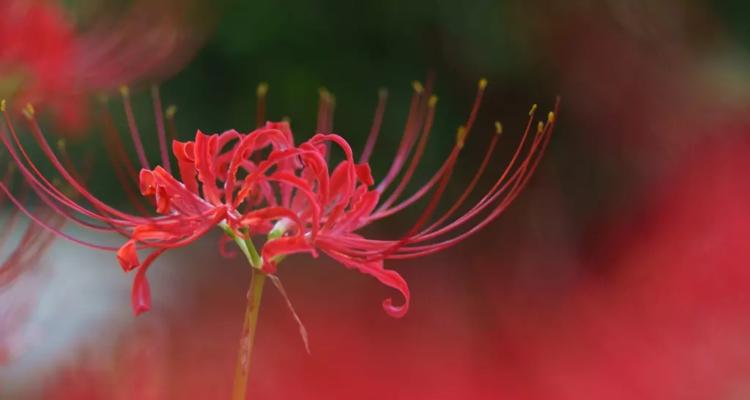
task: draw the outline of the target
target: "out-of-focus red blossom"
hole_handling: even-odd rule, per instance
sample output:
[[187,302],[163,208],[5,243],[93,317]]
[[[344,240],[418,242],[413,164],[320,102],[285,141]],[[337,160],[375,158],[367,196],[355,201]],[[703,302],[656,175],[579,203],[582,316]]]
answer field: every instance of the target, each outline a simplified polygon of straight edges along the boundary
[[[746,171],[750,170],[750,124],[741,116],[738,121],[715,126],[724,135],[705,140],[688,152],[657,180],[636,206],[613,218],[599,230],[598,238],[589,244],[591,270],[606,271],[606,275],[594,274],[571,288],[573,296],[563,301],[527,307],[499,294],[493,295],[501,306],[499,324],[504,340],[498,347],[499,355],[508,352],[520,360],[503,367],[509,371],[507,389],[518,399],[732,399],[748,397],[747,379],[750,374],[750,319],[747,310],[750,305],[750,271],[747,267],[750,251],[747,240],[750,235],[750,182],[746,178]],[[487,286],[486,293],[495,293],[495,287]]]
[[0,96],[16,99],[22,102],[37,101],[45,97],[50,99],[50,107],[59,113],[65,123],[75,125],[81,120],[82,105],[78,102],[68,102],[54,99],[62,94],[72,94],[74,87],[70,80],[72,67],[75,63],[75,34],[73,26],[56,3],[51,1],[8,0],[0,3],[0,34],[3,39],[0,43]]
[[3,39],[0,43],[0,98],[10,99],[14,105],[37,104],[52,112],[61,131],[67,134],[80,134],[88,119],[87,93],[110,90],[124,84],[165,77],[187,61],[197,46],[198,29],[189,30],[181,12],[168,12],[168,1],[136,1],[127,14],[116,19],[108,18],[80,33],[57,0],[5,0],[0,5],[0,34]]
[[[169,157],[165,148],[164,122],[157,111],[157,128],[163,165],[151,169],[133,119],[127,92],[123,92],[134,145],[142,168],[139,175],[141,195],[153,197],[158,216],[140,215],[123,212],[104,203],[86,189],[64,158],[62,162],[45,140],[31,108],[26,110],[31,132],[49,161],[83,201],[73,199],[52,185],[27,155],[7,114],[8,133],[2,139],[10,155],[41,200],[51,208],[80,226],[100,232],[116,232],[129,239],[119,249],[88,242],[51,227],[59,235],[88,247],[105,250],[116,250],[119,263],[126,272],[136,269],[132,295],[133,309],[137,314],[150,309],[151,295],[146,273],[151,264],[166,250],[188,245],[215,227],[220,227],[243,246],[253,247],[249,241],[259,236],[265,239],[259,260],[251,263],[265,273],[273,275],[278,261],[289,254],[306,252],[316,256],[320,250],[347,267],[358,270],[401,292],[406,302],[398,307],[387,298],[382,305],[391,316],[403,316],[408,310],[409,288],[399,273],[383,268],[384,259],[403,259],[424,256],[452,246],[485,226],[502,212],[525,186],[539,162],[550,137],[555,119],[553,111],[535,126],[536,106],[532,108],[526,128],[517,148],[492,185],[476,203],[458,216],[454,216],[473,192],[490,163],[501,129],[499,122],[479,169],[458,200],[436,219],[432,217],[448,183],[460,152],[473,126],[486,85],[482,79],[467,124],[459,128],[454,146],[445,161],[428,182],[407,198],[400,199],[419,163],[431,131],[437,98],[417,83],[402,140],[390,169],[376,187],[368,165],[385,107],[385,97],[381,96],[370,137],[361,158],[357,162],[347,141],[336,134],[320,133],[296,146],[289,124],[269,122],[247,135],[233,130],[218,134],[208,135],[198,132],[194,141],[172,143],[181,181],[172,176]],[[357,231],[369,224],[399,212],[423,198],[429,203],[406,234],[395,240],[378,240],[362,237]],[[318,132],[330,132],[333,108],[329,96],[322,96]],[[329,163],[330,148],[340,148],[344,158],[332,168]],[[138,255],[139,250],[151,250],[142,261]],[[155,94],[155,110],[162,109]],[[384,196],[393,183],[396,187]]]

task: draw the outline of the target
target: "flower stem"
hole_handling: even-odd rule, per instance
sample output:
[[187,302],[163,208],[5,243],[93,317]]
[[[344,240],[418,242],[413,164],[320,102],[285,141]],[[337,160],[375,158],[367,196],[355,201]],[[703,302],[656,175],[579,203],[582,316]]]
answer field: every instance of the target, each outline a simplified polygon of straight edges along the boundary
[[261,300],[266,274],[251,267],[251,280],[247,295],[247,303],[244,321],[237,358],[235,373],[232,400],[245,400],[247,383],[249,375],[250,364],[254,339]]

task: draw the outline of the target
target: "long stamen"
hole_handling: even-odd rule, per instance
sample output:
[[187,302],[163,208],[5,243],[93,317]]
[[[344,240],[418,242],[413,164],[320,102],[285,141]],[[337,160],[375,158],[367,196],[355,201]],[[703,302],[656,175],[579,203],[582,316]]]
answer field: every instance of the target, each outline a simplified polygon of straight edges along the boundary
[[162,166],[167,172],[171,174],[171,168],[166,135],[164,118],[162,110],[162,105],[158,86],[154,84],[151,88],[151,93],[157,130],[160,152],[162,162]]
[[257,86],[256,95],[256,128],[260,128],[265,124],[266,104],[266,98],[269,86],[266,82],[262,82]]
[[166,108],[165,115],[167,128],[167,132],[169,139],[173,141],[177,139],[177,130],[175,122],[175,115],[177,111],[177,107],[174,105],[170,105]]
[[111,165],[116,169],[124,169],[123,173],[130,179],[131,184],[122,186],[138,185],[138,176],[137,171],[130,159],[124,143],[114,122],[114,119],[110,111],[105,98],[102,104],[102,124],[108,151],[113,160],[118,160]]
[[413,94],[410,103],[409,111],[403,134],[390,168],[386,175],[376,188],[377,191],[383,193],[398,175],[416,139],[416,134],[421,126],[420,121],[422,117],[422,112],[423,98],[425,94],[425,88],[419,81],[412,82]]
[[[463,131],[461,140],[465,141],[468,136],[475,121],[478,113],[487,84],[487,79],[481,79],[478,83],[476,96]],[[382,206],[376,211],[377,219],[384,217],[382,216],[390,215],[404,208],[420,198],[428,191],[422,188],[406,201],[399,205],[390,209]],[[431,186],[437,182],[437,179],[433,179],[427,183]],[[379,188],[387,183],[384,181],[377,187]],[[440,169],[445,172],[446,163]],[[392,203],[387,201],[389,206]],[[464,143],[460,143],[462,148],[463,144]]]
[[490,160],[496,146],[499,138],[502,133],[502,126],[499,122],[495,122],[495,127],[496,133],[493,137],[490,143],[483,159],[479,167],[471,181],[457,201],[452,205],[450,209],[446,212],[438,219],[425,229],[425,231],[430,231],[444,222],[458,210],[472,192],[483,174]]
[[[29,165],[31,171],[27,168],[10,142],[6,135],[6,130],[2,129],[0,137],[8,152],[14,162],[18,166],[19,170],[33,188],[38,188],[42,190],[47,194],[63,204],[75,209],[77,205],[64,194],[43,175],[32,161],[21,144],[15,129],[8,116],[7,113],[3,112],[6,125],[11,134],[11,136],[18,147],[23,157]],[[28,118],[33,118],[33,107],[28,106],[24,111],[24,115]],[[79,211],[85,214],[86,210],[81,208]],[[91,217],[92,215],[86,215]]]
[[454,170],[455,163],[457,160],[459,152],[463,147],[465,142],[465,138],[468,131],[463,126],[458,129],[456,136],[456,149],[449,165],[438,186],[424,211],[417,221],[404,237],[408,238],[415,234],[429,219],[437,206],[440,199],[445,190]]
[[388,93],[387,89],[382,88],[378,92],[378,102],[376,107],[370,132],[365,146],[359,161],[360,164],[368,163],[381,129],[387,101]]
[[385,202],[380,206],[378,210],[382,210],[386,209],[396,201],[408,184],[421,160],[423,154],[431,131],[435,113],[435,108],[437,101],[437,97],[433,95],[430,98],[428,102],[428,111],[425,124],[414,155],[411,160],[410,164],[407,168],[407,170],[396,188]]
[[[33,114],[31,114],[28,119],[31,129],[32,135],[40,146],[43,152],[52,163],[55,168],[70,186],[74,189],[95,207],[99,210],[126,220],[142,220],[139,218],[133,218],[133,216],[123,213],[109,206],[92,194],[82,185],[66,170],[48,144]],[[74,206],[76,203],[68,199]],[[103,219],[105,218],[101,216],[95,216]]]
[[[487,199],[492,197],[490,196],[497,191],[499,186],[504,182],[507,176],[511,171],[521,153],[525,146],[526,141],[529,135],[536,111],[538,105],[534,104],[529,113],[529,119],[527,123],[521,140],[513,156],[504,170],[500,178],[496,182],[494,186],[490,189],[483,199],[478,202],[474,207],[458,219],[450,224],[449,226],[459,226],[465,219],[469,219],[474,215],[479,212],[487,206]],[[500,126],[496,126],[496,133],[498,128],[502,128],[501,124]],[[448,227],[444,227],[439,231],[442,231]]]
[[0,189],[19,210],[35,223],[52,232],[56,235],[64,238],[70,241],[90,248],[108,251],[114,251],[118,249],[117,247],[101,245],[87,242],[67,234],[59,229],[50,225],[45,221],[41,219],[28,210],[10,191],[3,183],[0,183]]
[[[507,193],[504,199],[501,203],[507,199],[515,197],[515,190],[530,172],[528,167],[537,153],[537,150],[551,131],[552,125],[551,119],[547,128],[543,129],[539,129],[528,151],[526,158],[510,177],[506,181],[506,178],[513,169],[515,160],[508,164],[500,178],[496,182],[495,184],[479,202],[466,213],[449,224],[435,231],[430,232],[426,230],[415,237],[414,241],[425,241],[445,234],[462,226],[496,201],[503,193]],[[523,149],[523,144],[527,131],[521,144],[517,149]]]
[[132,139],[141,167],[145,169],[150,169],[148,161],[146,157],[144,149],[134,116],[130,96],[130,92],[128,86],[122,86],[120,89],[127,121]]
[[[508,183],[513,182],[512,188],[497,206],[485,217],[478,223],[474,225],[467,231],[450,239],[429,245],[417,246],[408,246],[399,250],[400,254],[393,254],[388,258],[410,258],[430,254],[454,245],[481,229],[493,220],[508,207],[526,185],[531,177],[543,155],[551,137],[550,133],[554,127],[555,111],[548,116],[548,122],[539,126],[533,145],[527,158],[517,172],[513,174]],[[485,204],[493,202],[504,190],[508,186],[504,185],[502,189],[492,195]],[[429,239],[436,234],[446,232],[434,232],[418,239],[420,241]],[[466,219],[460,218],[458,221],[462,226]],[[558,106],[556,103],[556,111]]]
[[488,83],[486,79],[483,78],[479,80],[477,92],[474,103],[471,110],[470,114],[466,123],[466,135],[468,135],[473,127],[475,121],[487,86]]
[[324,87],[319,89],[319,102],[317,124],[316,129],[316,133],[331,133],[333,125],[333,116],[335,105],[335,97]]

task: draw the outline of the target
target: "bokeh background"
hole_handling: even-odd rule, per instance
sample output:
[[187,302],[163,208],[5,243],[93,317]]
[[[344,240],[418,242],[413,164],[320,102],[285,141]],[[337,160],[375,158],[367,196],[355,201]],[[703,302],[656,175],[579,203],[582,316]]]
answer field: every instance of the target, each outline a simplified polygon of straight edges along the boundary
[[[149,154],[158,155],[148,85],[159,81],[164,103],[176,105],[179,137],[234,128],[245,132],[255,127],[255,91],[259,81],[269,82],[268,119],[289,118],[297,137],[309,137],[314,131],[319,87],[325,87],[337,97],[334,130],[361,150],[370,126],[379,88],[388,87],[390,95],[381,139],[371,160],[376,177],[384,175],[400,138],[411,91],[410,82],[434,73],[439,104],[432,140],[415,181],[424,181],[450,151],[455,131],[469,111],[479,77],[490,81],[476,128],[445,197],[455,199],[476,168],[495,119],[505,124],[500,153],[509,155],[522,132],[531,103],[549,110],[558,94],[562,99],[558,123],[547,154],[529,187],[497,221],[461,245],[420,260],[388,263],[408,280],[413,293],[411,312],[400,321],[384,315],[379,302],[391,293],[369,277],[344,269],[326,258],[291,257],[278,272],[309,331],[312,354],[307,354],[281,296],[271,289],[265,294],[252,368],[249,399],[347,398],[368,399],[744,399],[750,397],[750,190],[750,6],[741,1],[503,1],[231,1],[194,3],[189,13],[173,2],[148,11],[182,16],[177,27],[186,37],[179,61],[159,73],[134,79],[131,91]],[[219,256],[218,235],[166,255],[150,270],[154,295],[152,312],[134,318],[129,307],[130,276],[123,273],[110,253],[98,253],[57,240],[37,265],[0,294],[4,356],[0,371],[0,399],[200,399],[229,397],[249,271],[244,262]],[[97,86],[90,89],[88,120],[69,136],[68,148],[83,163],[92,163],[89,185],[105,198],[126,204],[108,168],[98,122],[99,96],[126,82],[111,82],[112,88]],[[66,1],[66,14],[83,31],[95,24],[97,1]],[[374,228],[371,234],[389,238],[403,231],[419,210]],[[138,65],[159,54],[145,51],[116,61]],[[44,122],[51,137],[59,126],[51,113]],[[126,13],[128,2],[116,2],[107,13]],[[126,124],[119,108],[112,106],[118,125]],[[144,39],[133,33],[132,44]]]

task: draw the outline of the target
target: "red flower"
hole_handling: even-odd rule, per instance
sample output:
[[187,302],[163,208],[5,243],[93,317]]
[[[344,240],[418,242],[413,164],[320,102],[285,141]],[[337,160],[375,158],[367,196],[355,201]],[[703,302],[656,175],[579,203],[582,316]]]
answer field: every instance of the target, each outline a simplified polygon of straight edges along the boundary
[[[93,208],[86,208],[51,185],[25,153],[9,120],[9,135],[4,134],[2,139],[21,171],[44,202],[73,221],[90,229],[120,233],[129,240],[115,251],[121,266],[126,271],[137,269],[133,290],[133,306],[136,314],[149,309],[150,293],[145,274],[152,262],[166,250],[186,245],[202,236],[214,227],[220,227],[238,244],[252,266],[272,275],[279,261],[289,254],[305,252],[316,256],[321,251],[345,266],[375,277],[382,283],[399,291],[405,299],[403,305],[394,305],[389,298],[382,304],[390,315],[400,317],[407,313],[410,295],[406,282],[396,271],[384,269],[383,260],[414,258],[430,254],[454,245],[485,226],[505,209],[529,180],[548,142],[554,123],[554,113],[532,130],[536,107],[532,108],[524,134],[514,154],[490,189],[471,207],[460,216],[454,216],[473,192],[488,166],[501,131],[499,122],[479,169],[461,195],[446,212],[436,218],[432,217],[449,181],[460,152],[474,124],[486,83],[483,79],[466,125],[459,128],[454,146],[443,164],[421,188],[405,199],[400,198],[421,159],[432,125],[437,98],[417,84],[404,134],[390,170],[376,186],[368,164],[383,115],[386,96],[381,96],[372,132],[360,159],[355,161],[352,149],[343,137],[321,132],[296,146],[288,122],[268,123],[248,134],[231,131],[209,135],[197,132],[194,141],[174,141],[172,148],[179,171],[179,181],[171,172],[166,152],[162,146],[163,167],[150,168],[125,99],[135,145],[142,167],[139,175],[140,193],[152,198],[158,215],[145,217],[119,211],[101,201],[80,184],[46,142],[31,110],[27,112],[32,133],[51,162],[66,181]],[[432,193],[425,209],[407,233],[398,239],[382,240],[367,238],[358,233],[363,227],[397,213]],[[330,131],[333,105],[331,96],[323,91],[318,131]],[[332,167],[329,158],[332,147],[340,150],[344,159]],[[56,229],[60,235],[94,248],[115,250],[109,247],[82,241]],[[256,250],[254,241],[259,237],[265,241],[259,254]],[[147,249],[152,252],[141,262],[137,251]],[[164,143],[164,129],[159,128],[160,143]]]
[[87,118],[85,94],[102,90],[111,90],[125,83],[131,83],[145,79],[163,77],[185,62],[197,45],[195,38],[186,34],[187,30],[179,19],[159,10],[157,5],[139,1],[127,15],[116,20],[96,24],[86,32],[78,32],[57,1],[37,0],[4,0],[0,5],[0,75],[0,97],[12,99],[15,104],[42,104],[54,114],[56,121],[70,133],[81,129]]

